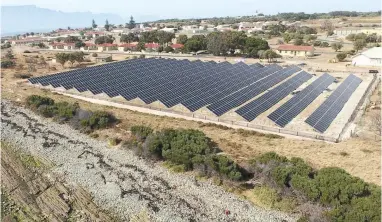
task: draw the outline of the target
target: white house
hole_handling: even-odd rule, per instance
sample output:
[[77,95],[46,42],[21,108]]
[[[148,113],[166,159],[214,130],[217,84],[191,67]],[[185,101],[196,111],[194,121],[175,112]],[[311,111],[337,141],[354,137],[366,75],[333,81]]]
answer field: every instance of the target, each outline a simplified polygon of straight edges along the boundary
[[352,58],[352,65],[357,66],[382,66],[382,48],[380,47],[375,47],[370,49],[369,49],[357,55]]

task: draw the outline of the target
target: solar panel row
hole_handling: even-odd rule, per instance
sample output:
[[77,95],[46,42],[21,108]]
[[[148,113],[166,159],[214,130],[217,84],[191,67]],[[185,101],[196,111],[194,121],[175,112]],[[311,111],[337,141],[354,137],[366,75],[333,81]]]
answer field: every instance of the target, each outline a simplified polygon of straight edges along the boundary
[[280,101],[301,85],[313,76],[303,71],[271,90],[255,100],[236,110],[236,114],[237,113],[248,121],[252,121],[253,120],[262,113],[269,109]]
[[207,106],[208,109],[218,116],[222,115],[228,111],[238,106],[242,105],[242,104],[256,96],[292,75],[296,72],[302,70],[296,66],[290,66],[290,67],[277,71],[265,77],[258,81],[257,81],[246,87],[245,87],[238,91],[225,97],[220,100],[213,103]]
[[353,93],[362,81],[361,79],[351,74],[347,77],[333,93],[307,118],[305,122],[307,123],[318,131],[322,133],[326,131],[330,125],[342,109]]
[[284,127],[294,118],[300,113],[330,85],[335,79],[331,76],[326,73],[320,77],[311,84],[304,89],[276,110],[269,115],[268,117],[278,125]]

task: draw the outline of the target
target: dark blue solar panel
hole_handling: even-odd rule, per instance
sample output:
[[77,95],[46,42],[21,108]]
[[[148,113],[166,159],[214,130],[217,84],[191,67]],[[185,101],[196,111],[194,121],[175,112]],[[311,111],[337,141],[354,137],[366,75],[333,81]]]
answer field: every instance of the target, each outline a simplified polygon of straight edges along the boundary
[[300,113],[311,103],[331,84],[332,84],[335,79],[331,76],[327,74],[324,74],[288,101],[276,110],[269,115],[268,117],[278,125],[283,127],[289,123],[294,118]]
[[266,93],[260,97],[237,110],[236,109],[236,113],[237,113],[248,121],[252,121],[258,116],[276,104],[288,95],[294,90],[300,86],[313,76],[308,73],[304,72],[300,72],[300,73]]
[[318,131],[322,133],[326,131],[331,124],[342,109],[353,93],[362,81],[361,79],[351,74],[340,85],[311,115],[307,118],[305,122],[307,123]]

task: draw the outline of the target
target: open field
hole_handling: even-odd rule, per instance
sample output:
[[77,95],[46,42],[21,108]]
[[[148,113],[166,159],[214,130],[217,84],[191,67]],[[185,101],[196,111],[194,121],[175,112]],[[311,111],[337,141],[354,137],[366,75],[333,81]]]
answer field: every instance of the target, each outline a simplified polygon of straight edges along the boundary
[[[48,95],[55,99],[69,101],[73,102],[77,101],[86,108],[93,109],[106,109],[111,111],[117,115],[122,121],[116,129],[112,129],[111,132],[106,131],[101,133],[101,140],[103,134],[113,134],[122,137],[129,132],[129,127],[133,125],[140,124],[149,125],[156,129],[160,129],[168,127],[200,129],[216,142],[228,155],[239,161],[249,159],[261,153],[271,151],[275,151],[280,154],[290,157],[294,156],[303,158],[314,166],[319,168],[327,166],[337,166],[343,168],[352,174],[360,177],[369,182],[380,184],[380,153],[379,142],[369,138],[365,138],[361,135],[356,138],[352,138],[343,142],[336,144],[306,140],[297,140],[288,138],[280,139],[272,139],[256,136],[244,136],[237,133],[232,129],[222,129],[212,126],[203,126],[203,124],[192,121],[157,116],[135,112],[127,110],[110,107],[105,107],[90,103],[66,97],[44,90],[28,86],[24,84],[20,84],[20,81],[25,81],[13,77],[14,69],[4,69],[2,75],[2,97],[17,101],[23,101],[29,95],[33,94]],[[38,72],[33,72],[34,76],[44,75],[44,73],[53,72],[42,68],[38,68]],[[374,131],[368,129],[369,133],[375,135]],[[57,65],[57,70],[61,69],[60,65]],[[18,62],[22,63],[22,59],[18,59]],[[27,72],[25,70],[18,72]],[[344,75],[340,73],[337,75]]]

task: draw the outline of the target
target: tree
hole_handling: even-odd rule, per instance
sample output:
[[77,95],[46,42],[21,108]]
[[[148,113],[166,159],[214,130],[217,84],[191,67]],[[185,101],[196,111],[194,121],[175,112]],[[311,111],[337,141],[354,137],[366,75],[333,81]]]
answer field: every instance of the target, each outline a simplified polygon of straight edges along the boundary
[[347,56],[347,54],[345,53],[338,53],[336,56],[339,62],[340,60],[340,62],[344,61],[344,60]]
[[292,39],[291,35],[288,33],[284,33],[283,36],[284,41],[287,43],[289,43]]
[[157,51],[160,53],[164,50],[163,46],[159,46]]
[[325,31],[327,31],[327,36],[329,36],[329,34],[333,33],[334,27],[331,21],[329,20],[325,20],[321,25],[321,29]]
[[301,45],[305,42],[301,39],[295,39],[294,41],[294,45]]
[[94,18],[92,21],[92,26],[93,30],[95,28],[97,28],[97,23],[96,25]]
[[329,43],[327,42],[321,42],[320,47],[329,47]]
[[167,53],[172,52],[175,50],[170,46],[168,46],[164,48],[164,51]]
[[108,43],[112,44],[114,41],[114,37],[110,36],[99,36],[101,37],[97,37],[95,40],[95,44],[101,44]]
[[80,48],[85,46],[86,44],[81,41],[77,41],[76,43],[75,41],[75,48]]
[[214,32],[207,35],[207,48],[209,52],[216,56],[225,55],[227,55],[229,48],[228,42],[225,40],[221,32]]
[[145,50],[145,43],[140,41],[137,45],[136,49],[137,47],[137,51],[140,51]]
[[355,49],[358,53],[358,51],[364,49],[362,48],[366,47],[366,41],[363,39],[356,39],[358,40],[354,41],[353,45],[354,51]]
[[131,16],[130,19],[129,23],[127,28],[130,29],[131,29],[135,28],[136,24],[133,18],[133,16]]
[[128,33],[126,36],[125,34],[121,35],[120,41],[123,42],[128,43],[132,42],[137,41],[139,40],[137,36],[133,33]]
[[5,53],[5,58],[9,59],[13,59],[14,57],[12,50],[8,50],[6,54]]
[[187,44],[186,43],[188,39],[187,35],[179,35],[177,39],[177,43],[185,45],[183,44]]
[[156,33],[158,41],[159,44],[161,45],[168,44],[166,43],[171,42],[172,39],[175,38],[175,34],[173,33],[162,31],[157,31]]
[[80,41],[80,39],[78,37],[74,36],[69,36],[65,38],[64,41],[66,43],[74,43]]
[[316,35],[312,35],[308,34],[310,35],[305,35],[304,38],[306,42],[310,42],[317,39],[317,36]]
[[268,59],[269,64],[271,62],[273,62],[273,59],[276,58],[280,58],[281,56],[279,55],[271,49],[269,49],[265,51],[262,55],[264,59]]
[[103,27],[107,30],[105,31],[109,31],[110,27],[108,20],[105,21],[105,26]]
[[337,43],[332,43],[331,45],[332,49],[336,51],[336,52],[340,50],[343,46],[342,42],[335,42]]
[[56,56],[56,61],[62,65],[63,68],[65,64],[68,60],[69,62],[69,58],[68,54],[64,53],[57,53]]

